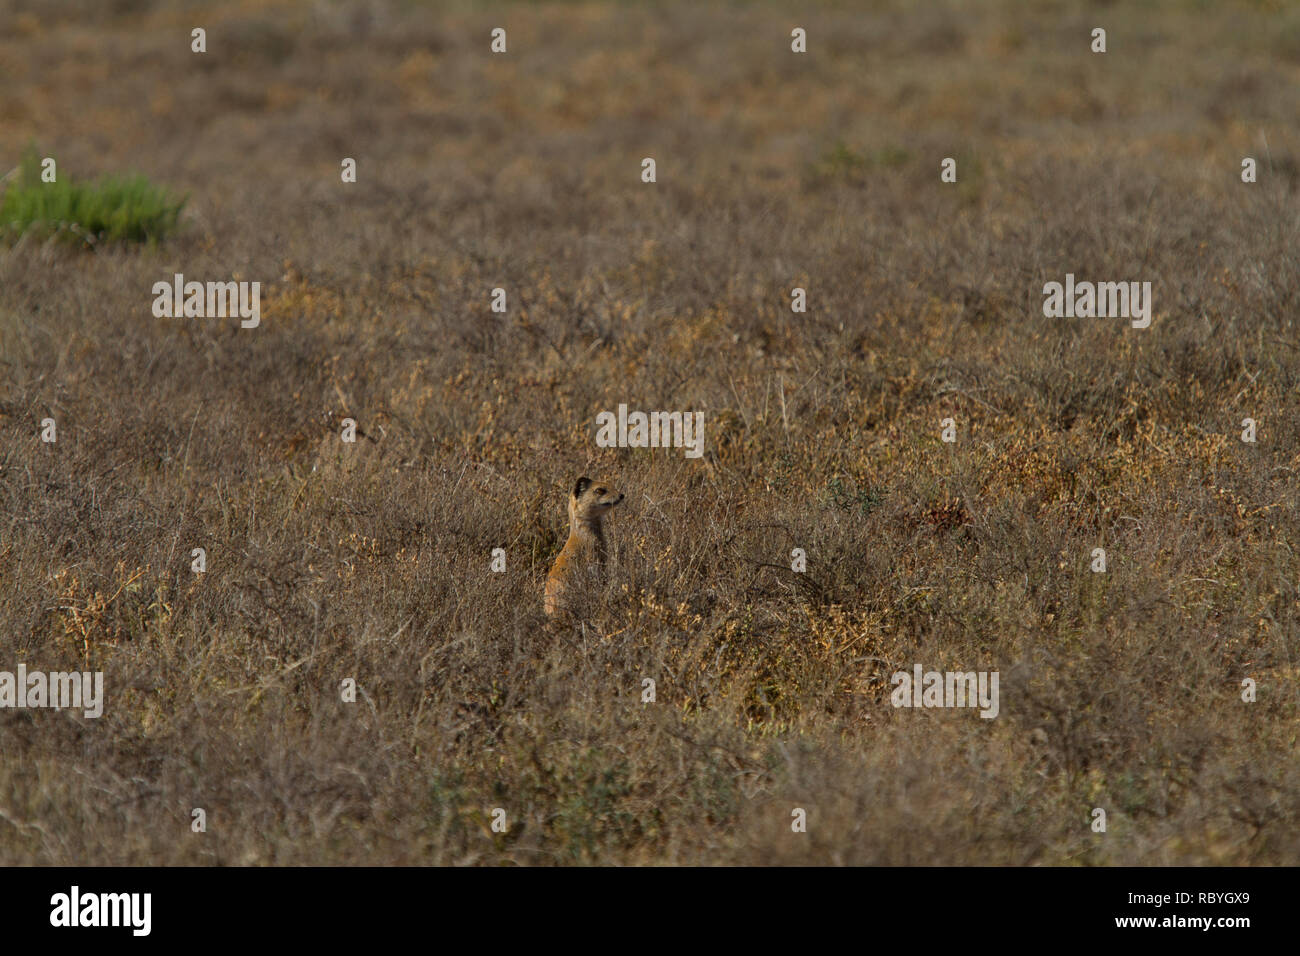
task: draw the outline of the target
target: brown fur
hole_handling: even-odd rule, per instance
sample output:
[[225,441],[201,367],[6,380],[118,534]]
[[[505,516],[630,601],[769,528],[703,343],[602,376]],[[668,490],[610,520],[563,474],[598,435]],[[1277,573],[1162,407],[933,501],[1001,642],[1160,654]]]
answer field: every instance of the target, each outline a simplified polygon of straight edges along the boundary
[[594,481],[584,476],[579,478],[569,498],[570,533],[548,576],[545,587],[544,609],[548,616],[555,617],[565,610],[566,597],[576,578],[591,572],[603,570],[606,554],[606,545],[603,528],[603,518],[608,511],[623,501],[625,495],[614,492],[609,482]]

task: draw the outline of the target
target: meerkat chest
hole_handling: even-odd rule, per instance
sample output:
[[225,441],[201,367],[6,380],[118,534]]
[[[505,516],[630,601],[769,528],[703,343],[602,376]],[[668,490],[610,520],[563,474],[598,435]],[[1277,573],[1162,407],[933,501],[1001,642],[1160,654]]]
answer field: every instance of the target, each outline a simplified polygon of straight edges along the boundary
[[572,530],[563,550],[569,554],[572,559],[588,562],[603,563],[605,556],[605,544],[603,536],[599,531],[588,528],[578,528]]

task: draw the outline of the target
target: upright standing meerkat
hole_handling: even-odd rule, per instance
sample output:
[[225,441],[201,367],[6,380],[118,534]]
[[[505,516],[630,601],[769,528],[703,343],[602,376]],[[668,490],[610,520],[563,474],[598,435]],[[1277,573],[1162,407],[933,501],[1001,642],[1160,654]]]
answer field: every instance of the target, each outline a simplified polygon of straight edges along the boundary
[[578,479],[568,502],[570,533],[548,576],[545,587],[544,610],[552,619],[564,609],[566,593],[577,578],[602,570],[605,562],[606,548],[602,522],[606,513],[624,500],[624,493],[614,493],[608,482],[597,482],[583,475]]

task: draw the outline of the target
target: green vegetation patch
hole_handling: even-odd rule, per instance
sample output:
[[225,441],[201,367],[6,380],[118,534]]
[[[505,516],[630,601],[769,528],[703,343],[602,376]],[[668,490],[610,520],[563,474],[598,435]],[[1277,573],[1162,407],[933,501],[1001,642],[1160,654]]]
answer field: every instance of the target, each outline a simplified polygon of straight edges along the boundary
[[174,230],[187,197],[178,198],[141,175],[105,178],[92,183],[75,183],[61,176],[52,182],[42,181],[42,161],[33,149],[26,154],[15,176],[0,196],[0,236],[11,243],[27,233],[42,238],[53,236],[89,246],[103,241],[154,242],[161,240]]

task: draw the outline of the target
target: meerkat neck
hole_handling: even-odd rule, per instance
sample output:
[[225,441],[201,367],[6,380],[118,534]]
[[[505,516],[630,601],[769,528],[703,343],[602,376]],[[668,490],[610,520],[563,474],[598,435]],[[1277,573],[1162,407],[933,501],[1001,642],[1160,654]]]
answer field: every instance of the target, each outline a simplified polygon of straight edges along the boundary
[[599,556],[604,554],[605,542],[601,519],[596,517],[586,517],[575,515],[571,522],[571,535],[585,546],[593,548]]

